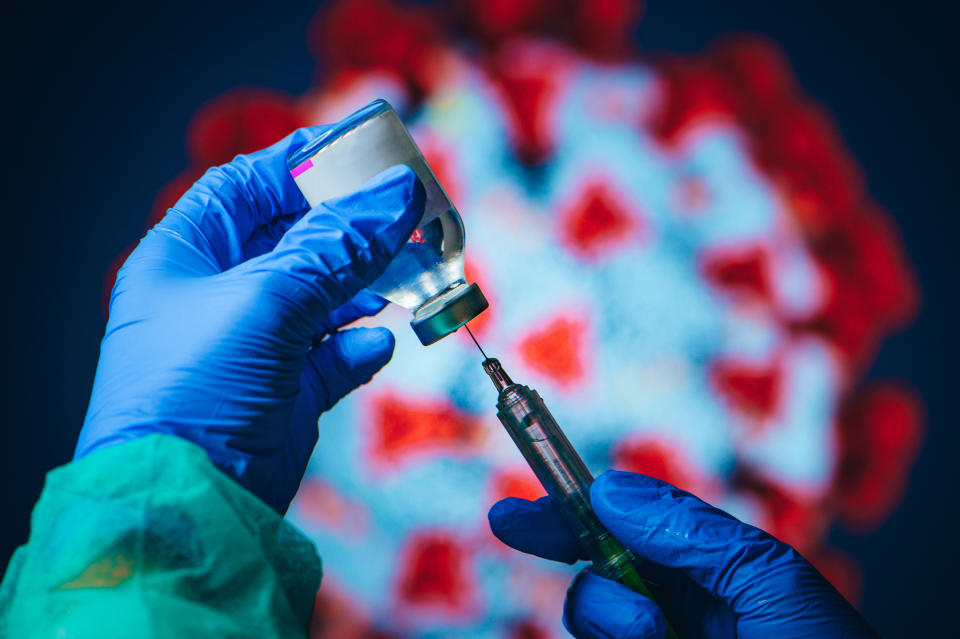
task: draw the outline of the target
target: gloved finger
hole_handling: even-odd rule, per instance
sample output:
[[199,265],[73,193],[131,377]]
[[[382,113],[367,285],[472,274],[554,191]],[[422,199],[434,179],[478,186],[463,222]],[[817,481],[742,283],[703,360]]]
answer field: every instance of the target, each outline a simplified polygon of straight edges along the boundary
[[309,209],[305,209],[289,214],[281,215],[270,222],[254,230],[250,237],[243,245],[243,255],[245,260],[260,256],[272,250],[283,236]]
[[295,402],[288,432],[284,433],[282,463],[274,466],[270,481],[273,487],[259,492],[262,498],[280,514],[284,514],[299,487],[318,438],[318,417],[347,393],[366,382],[389,361],[393,350],[393,335],[385,328],[357,328],[342,331],[331,336],[308,353],[301,378],[300,389]]
[[660,609],[649,599],[616,582],[601,577],[585,569],[575,579],[568,591],[564,605],[563,624],[576,639],[662,639],[666,632],[666,621]]
[[386,327],[346,329],[333,334],[308,353],[297,403],[304,402],[304,410],[312,413],[312,421],[316,421],[319,416],[352,390],[368,382],[392,357],[395,341],[393,334]]
[[571,564],[580,559],[587,559],[579,544],[568,529],[548,497],[543,497],[535,501],[531,501],[513,497],[509,497],[495,503],[488,512],[488,518],[492,533],[505,544],[523,552],[544,558]]
[[807,608],[815,607],[814,596],[833,589],[792,547],[683,491],[665,482],[638,474],[608,471],[596,479],[591,487],[591,501],[597,515],[612,534],[625,545],[646,560],[683,573],[714,597],[728,604],[735,615],[767,614],[762,611],[790,610],[796,593],[804,591]]
[[268,148],[246,155],[239,155],[229,163],[211,168],[184,194],[155,227],[166,234],[186,241],[199,251],[217,262],[221,271],[244,261],[244,245],[254,232],[278,217],[307,211],[309,206],[287,169],[286,162],[288,156],[307,142],[321,134],[328,127],[316,126],[299,129]]
[[376,315],[387,305],[388,301],[368,289],[363,289],[351,299],[330,313],[318,328],[318,337],[343,327],[361,318]]
[[302,319],[310,323],[309,332],[303,338],[311,338],[316,327],[335,309],[342,305],[377,278],[408,239],[421,218],[425,201],[424,186],[408,166],[398,165],[385,170],[370,180],[358,191],[348,196],[328,201],[312,209],[290,228],[270,253],[248,261],[237,268],[248,272],[267,275],[270,282],[267,287],[273,295],[283,299],[291,312],[302,312]]
[[321,414],[349,392],[367,382],[391,359],[394,345],[393,334],[386,328],[354,328],[333,334],[307,354],[299,391],[291,420],[291,428],[284,445],[284,464],[276,468],[273,479],[274,489],[267,492],[267,503],[280,513],[285,513],[299,486],[318,438],[318,420]]

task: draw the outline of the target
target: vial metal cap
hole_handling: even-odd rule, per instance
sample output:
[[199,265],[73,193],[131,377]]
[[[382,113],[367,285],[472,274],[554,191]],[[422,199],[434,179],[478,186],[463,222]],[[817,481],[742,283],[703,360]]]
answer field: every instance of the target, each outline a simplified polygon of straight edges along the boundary
[[474,283],[468,284],[462,283],[449,291],[437,296],[436,300],[429,301],[417,311],[411,323],[413,330],[423,345],[429,345],[452,333],[487,309],[489,304],[479,287]]

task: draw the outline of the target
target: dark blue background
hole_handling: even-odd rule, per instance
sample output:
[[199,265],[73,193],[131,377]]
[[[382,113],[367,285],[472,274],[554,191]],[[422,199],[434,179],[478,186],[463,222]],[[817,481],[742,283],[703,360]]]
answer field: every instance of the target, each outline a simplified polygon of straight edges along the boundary
[[[296,94],[306,90],[316,67],[305,45],[305,30],[316,4],[217,0],[205,2],[132,3],[115,8],[55,7],[45,3],[10,9],[5,95],[9,126],[5,150],[7,251],[16,295],[7,308],[10,361],[6,367],[13,417],[4,428],[1,562],[27,537],[29,515],[46,471],[69,460],[84,413],[102,336],[101,291],[103,275],[118,252],[140,236],[157,189],[185,167],[184,134],[190,115],[206,100],[239,85],[275,87]],[[917,5],[848,2],[814,4],[654,0],[637,34],[643,47],[654,50],[695,51],[731,31],[756,31],[780,42],[805,90],[833,114],[847,143],[866,171],[872,196],[894,215],[924,290],[921,315],[909,329],[887,341],[870,375],[906,379],[922,392],[928,411],[925,447],[911,475],[906,500],[880,529],[864,537],[833,530],[833,543],[861,561],[865,582],[863,612],[885,636],[913,636],[945,629],[955,606],[955,532],[958,522],[957,401],[954,395],[955,346],[957,206],[946,190],[955,152],[955,31],[943,13]]]

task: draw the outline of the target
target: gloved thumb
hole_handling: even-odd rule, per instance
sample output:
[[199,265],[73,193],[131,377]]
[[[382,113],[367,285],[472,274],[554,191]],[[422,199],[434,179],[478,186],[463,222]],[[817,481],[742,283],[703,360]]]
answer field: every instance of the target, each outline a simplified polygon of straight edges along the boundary
[[394,337],[387,328],[372,328],[355,328],[338,331],[331,335],[307,354],[289,434],[286,438],[286,463],[276,469],[273,479],[275,488],[267,492],[269,505],[284,514],[298,488],[318,438],[318,417],[348,393],[369,381],[391,358],[394,346]]
[[329,314],[379,277],[416,228],[423,214],[425,197],[423,185],[412,170],[403,164],[386,169],[372,178],[353,194],[324,202],[309,211],[287,231],[270,252],[245,263],[238,268],[248,272],[255,272],[268,276],[268,290],[282,299],[287,307],[300,316],[306,336],[311,338],[315,327]]
[[[378,327],[374,328],[356,328],[339,331],[312,350],[308,355],[301,386],[301,395],[306,394],[312,401],[313,423],[323,413],[356,388],[370,381],[375,374],[388,363],[392,356],[395,340],[389,329]],[[308,401],[302,397],[297,401]]]

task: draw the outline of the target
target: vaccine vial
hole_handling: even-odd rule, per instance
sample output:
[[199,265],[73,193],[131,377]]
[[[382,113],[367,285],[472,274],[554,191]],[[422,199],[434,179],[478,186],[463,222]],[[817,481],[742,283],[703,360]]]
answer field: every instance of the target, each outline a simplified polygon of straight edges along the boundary
[[488,307],[488,303],[477,284],[466,284],[464,270],[464,229],[461,217],[443,190],[413,139],[391,105],[383,100],[375,100],[330,128],[289,157],[288,167],[297,185],[311,206],[355,191],[374,175],[391,166],[404,163],[415,172],[425,187],[426,200],[423,216],[418,227],[381,276],[369,286],[373,292],[411,311],[414,315],[410,325],[422,343],[428,345],[457,330]]

